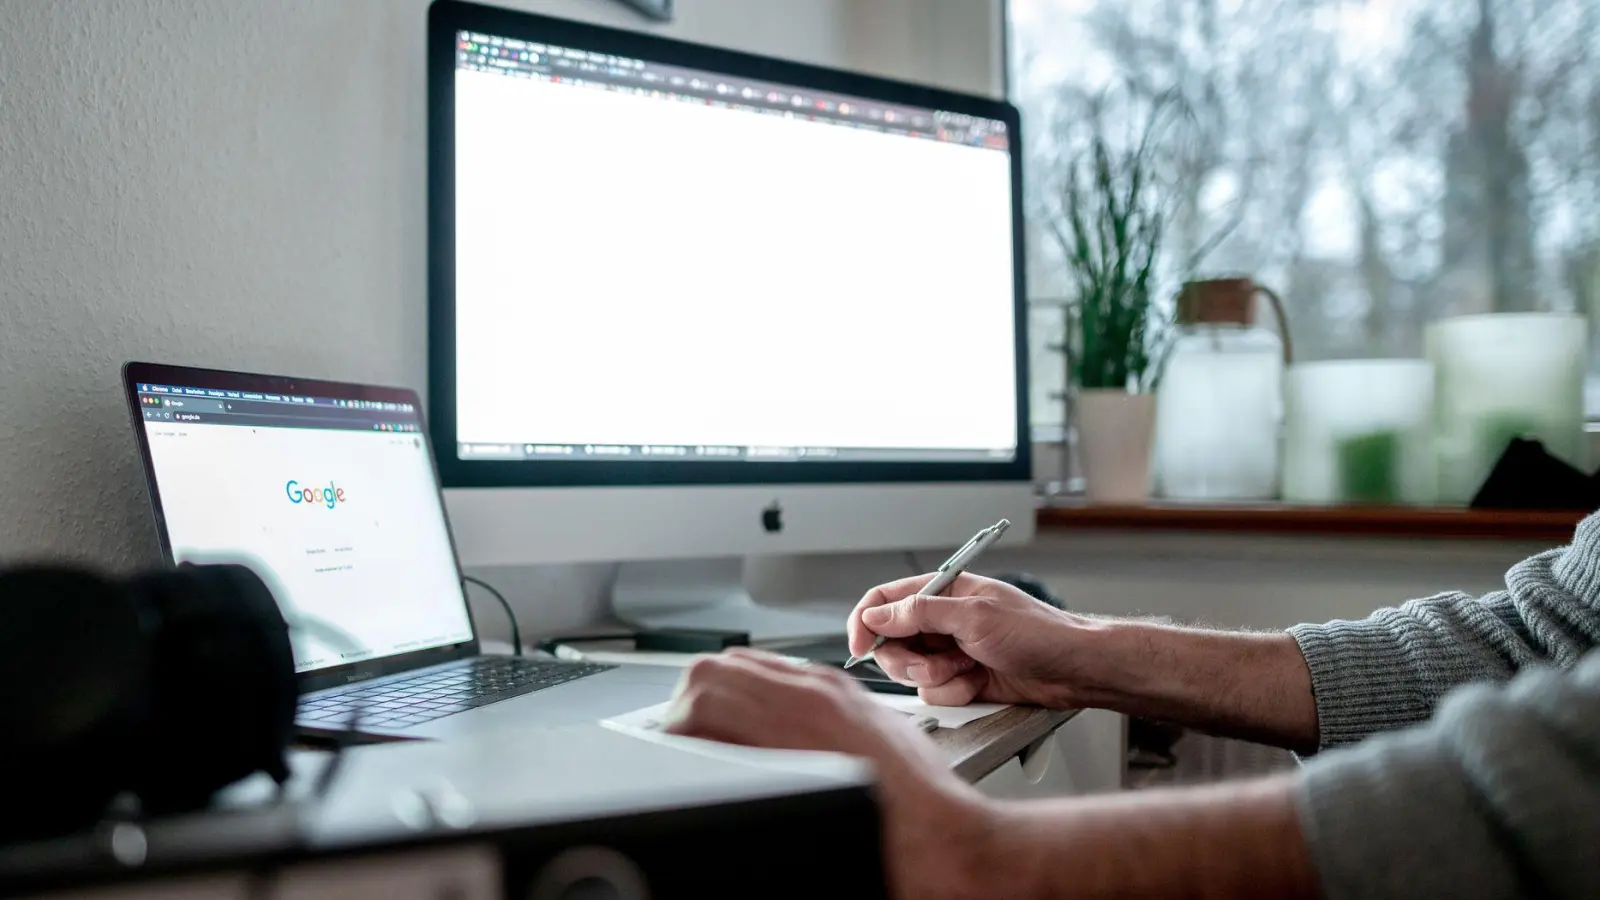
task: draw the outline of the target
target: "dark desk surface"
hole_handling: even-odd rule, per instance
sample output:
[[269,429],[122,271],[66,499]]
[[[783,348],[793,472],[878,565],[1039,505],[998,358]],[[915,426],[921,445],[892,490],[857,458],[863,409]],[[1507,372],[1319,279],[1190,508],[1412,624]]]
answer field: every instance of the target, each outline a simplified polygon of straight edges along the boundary
[[1075,715],[1077,710],[1057,711],[1031,707],[1015,707],[970,723],[960,729],[941,729],[932,735],[933,740],[946,754],[954,771],[966,781],[975,782],[989,775],[1031,745],[1049,735]]

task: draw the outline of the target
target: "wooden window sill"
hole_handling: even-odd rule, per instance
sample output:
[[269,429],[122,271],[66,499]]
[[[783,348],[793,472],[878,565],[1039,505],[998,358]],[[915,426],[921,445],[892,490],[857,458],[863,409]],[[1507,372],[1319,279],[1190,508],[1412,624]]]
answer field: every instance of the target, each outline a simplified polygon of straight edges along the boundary
[[1039,531],[1088,530],[1134,530],[1336,535],[1536,541],[1557,545],[1569,542],[1575,525],[1587,514],[1580,511],[1552,511],[1476,510],[1453,508],[1350,506],[1320,507],[1273,503],[1208,504],[1154,501],[1136,506],[1103,505],[1067,500],[1040,507],[1036,517]]

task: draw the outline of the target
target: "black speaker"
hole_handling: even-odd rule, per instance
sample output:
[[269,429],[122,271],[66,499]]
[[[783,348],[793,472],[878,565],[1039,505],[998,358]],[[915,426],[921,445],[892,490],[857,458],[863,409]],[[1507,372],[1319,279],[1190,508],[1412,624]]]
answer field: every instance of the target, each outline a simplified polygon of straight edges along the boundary
[[285,750],[292,736],[297,689],[287,627],[269,590],[255,574],[241,566],[190,566],[127,578],[110,578],[76,568],[42,566],[0,570],[0,777],[9,782],[0,812],[0,841],[59,833],[93,824],[120,794],[136,798],[144,815],[196,809],[222,787],[258,771],[286,779]]

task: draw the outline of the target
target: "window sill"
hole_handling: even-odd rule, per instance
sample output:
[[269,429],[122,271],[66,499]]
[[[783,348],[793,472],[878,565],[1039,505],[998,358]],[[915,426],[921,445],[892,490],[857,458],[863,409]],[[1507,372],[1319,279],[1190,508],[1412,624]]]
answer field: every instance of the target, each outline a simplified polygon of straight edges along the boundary
[[1037,526],[1040,531],[1091,530],[1189,531],[1249,533],[1343,535],[1535,541],[1561,545],[1570,541],[1574,526],[1587,514],[1580,511],[1473,510],[1457,508],[1377,507],[1317,507],[1270,503],[1208,504],[1152,501],[1146,504],[1126,506],[1102,505],[1062,500],[1038,509]]

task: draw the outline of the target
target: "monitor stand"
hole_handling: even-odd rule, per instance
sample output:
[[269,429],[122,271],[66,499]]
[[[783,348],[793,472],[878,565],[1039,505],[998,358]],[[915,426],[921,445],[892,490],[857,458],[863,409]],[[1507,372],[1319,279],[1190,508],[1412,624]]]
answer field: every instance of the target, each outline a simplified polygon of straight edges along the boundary
[[701,560],[636,562],[621,564],[612,593],[614,615],[641,628],[698,628],[749,632],[752,643],[844,634],[845,611],[830,613],[760,604],[745,587],[744,562],[739,557]]

